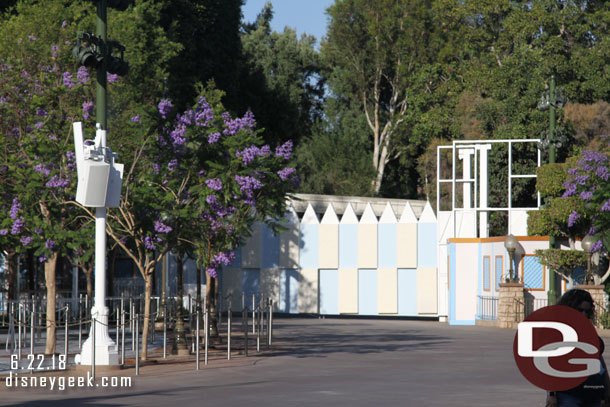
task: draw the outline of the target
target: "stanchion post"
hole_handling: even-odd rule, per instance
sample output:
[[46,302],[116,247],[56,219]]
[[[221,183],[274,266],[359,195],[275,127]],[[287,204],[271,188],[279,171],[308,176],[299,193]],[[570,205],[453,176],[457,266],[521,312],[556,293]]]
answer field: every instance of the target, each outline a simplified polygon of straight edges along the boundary
[[245,344],[244,349],[245,347],[245,355],[247,358],[248,354],[248,334],[249,330],[248,323],[248,311],[247,307],[245,307],[242,313],[242,317],[245,323],[244,326],[244,340]]
[[166,359],[167,357],[167,305],[164,305],[163,324],[163,358]]
[[31,317],[30,336],[30,354],[34,356],[35,338],[34,332],[35,322],[35,309],[33,309],[31,313]]
[[272,346],[272,339],[273,319],[273,299],[269,299],[269,311],[268,332],[268,346]]
[[139,375],[139,323],[139,316],[137,313],[135,316],[135,336],[136,340],[135,349],[135,366],[136,376]]
[[130,310],[130,327],[132,339],[131,344],[132,351],[136,350],[135,349],[135,342],[134,323],[134,317],[133,319],[134,313],[133,314],[134,309],[132,304],[132,308]]
[[230,360],[231,358],[231,335],[232,313],[232,308],[231,299],[229,299],[228,307],[227,324],[227,359]]
[[209,311],[210,310],[206,309],[204,318],[205,330],[205,343],[204,358],[205,364],[207,367],[208,361],[208,353],[209,333]]
[[125,363],[125,311],[123,308],[121,311],[121,364],[124,365]]
[[93,318],[92,321],[92,367],[91,365],[92,373],[92,377],[95,381],[95,366],[96,362],[95,358],[96,352],[96,340],[95,342],[96,336],[96,322],[97,322],[95,318]]
[[200,370],[200,352],[199,348],[200,336],[200,329],[199,322],[200,312],[198,308],[196,315],[196,339],[195,343],[196,363],[196,370]]
[[65,316],[65,341],[64,352],[65,358],[66,364],[68,360],[69,340],[69,304],[66,305]]
[[[256,309],[255,298],[255,294],[253,294],[252,297],[252,316],[253,322],[255,321],[256,317]],[[256,334],[256,330],[255,323],[253,323],[253,329],[252,333],[255,334]]]
[[21,349],[22,329],[22,319],[21,321],[22,316],[21,312],[22,304],[19,304],[18,307],[18,360],[21,360]]

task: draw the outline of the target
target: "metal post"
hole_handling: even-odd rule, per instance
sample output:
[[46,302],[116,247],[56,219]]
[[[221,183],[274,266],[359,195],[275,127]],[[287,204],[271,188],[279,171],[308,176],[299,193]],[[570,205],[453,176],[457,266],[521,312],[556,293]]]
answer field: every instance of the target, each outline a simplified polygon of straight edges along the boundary
[[274,300],[270,299],[269,319],[268,332],[268,345],[271,346],[272,344],[272,339],[273,319],[273,301]]
[[139,316],[140,315],[136,314],[135,323],[136,346],[135,347],[135,367],[136,375],[139,375],[139,323]]
[[65,314],[66,312],[65,323],[65,343],[64,350],[65,358],[66,364],[68,360],[69,340],[69,323],[68,325],[69,319],[69,310],[70,308],[68,303],[66,306]]
[[166,359],[167,357],[167,307],[168,306],[164,305],[163,320],[163,358]]
[[[255,298],[255,294],[253,294],[252,299],[252,318],[254,322],[256,318],[256,309]],[[255,325],[257,325],[253,323],[253,334],[257,333],[256,332],[256,328]]]
[[33,308],[31,315],[30,340],[30,354],[34,356],[35,338],[34,332],[35,320],[35,311]]
[[249,332],[248,323],[248,311],[247,307],[244,307],[242,313],[242,319],[244,322],[244,339],[245,345],[244,344],[245,353],[246,358],[248,355],[248,330]]
[[231,358],[231,330],[232,316],[232,312],[231,299],[229,299],[228,309],[227,322],[227,344],[228,348],[227,355],[227,359],[230,360]]
[[21,333],[22,331],[22,327],[21,312],[22,304],[19,304],[18,307],[18,360],[21,360],[21,341],[22,337]]
[[[132,340],[131,344],[132,350],[133,352],[135,349],[135,341],[134,324],[133,313],[130,313],[130,323]],[[133,304],[132,305],[131,311],[134,311]]]
[[122,308],[121,315],[121,364],[124,365],[125,363],[125,312]]
[[205,318],[204,322],[205,326],[205,341],[204,362],[207,367],[208,361],[208,353],[209,333],[209,310],[206,309],[204,318]]
[[196,370],[200,370],[200,353],[199,349],[200,335],[200,329],[199,322],[200,312],[201,311],[197,310],[196,317],[196,339],[195,343],[196,363]]
[[92,321],[92,368],[91,366],[92,372],[92,376],[94,380],[95,378],[95,366],[96,362],[95,358],[96,352],[96,320],[95,317]]

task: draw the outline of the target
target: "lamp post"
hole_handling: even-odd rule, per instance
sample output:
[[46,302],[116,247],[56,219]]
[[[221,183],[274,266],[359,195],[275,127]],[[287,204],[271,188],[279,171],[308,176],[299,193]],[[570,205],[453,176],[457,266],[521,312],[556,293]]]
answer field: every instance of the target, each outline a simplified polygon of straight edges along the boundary
[[517,278],[514,275],[513,262],[514,256],[518,243],[518,242],[515,236],[511,234],[509,234],[504,241],[504,245],[509,255],[509,277],[506,282],[516,282]]
[[[549,157],[549,164],[554,164],[556,161],[555,130],[556,122],[556,108],[565,105],[566,99],[562,88],[556,90],[555,83],[555,76],[551,74],[549,89],[544,91],[539,102],[538,107],[541,110],[549,109],[549,131],[547,141],[548,141]],[[552,270],[549,274],[549,289],[547,293],[548,303],[550,305],[556,304],[557,294],[555,287],[555,274]],[[555,248],[555,236],[549,236],[549,248]]]
[[592,279],[591,272],[591,248],[594,240],[588,233],[583,239],[581,243],[582,248],[586,255],[587,259],[587,266],[584,284],[590,284]]

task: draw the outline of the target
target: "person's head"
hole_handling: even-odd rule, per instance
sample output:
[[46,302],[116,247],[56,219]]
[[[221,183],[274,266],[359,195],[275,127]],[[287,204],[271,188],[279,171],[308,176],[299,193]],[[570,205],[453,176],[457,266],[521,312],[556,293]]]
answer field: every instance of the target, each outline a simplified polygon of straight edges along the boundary
[[587,318],[591,319],[594,315],[594,303],[592,298],[589,292],[579,289],[570,289],[563,294],[558,300],[557,305],[561,305],[570,307],[579,311],[583,313]]

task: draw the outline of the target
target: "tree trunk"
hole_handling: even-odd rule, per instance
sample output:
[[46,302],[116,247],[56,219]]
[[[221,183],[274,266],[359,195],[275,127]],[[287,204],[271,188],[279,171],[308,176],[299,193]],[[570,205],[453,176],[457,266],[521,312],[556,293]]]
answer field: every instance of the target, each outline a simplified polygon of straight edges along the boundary
[[86,278],[86,292],[89,299],[93,298],[93,268],[91,263],[89,263],[83,270],[85,274]]
[[217,321],[217,304],[216,300],[217,298],[216,294],[218,287],[218,279],[212,277],[206,272],[206,297],[207,309],[209,312],[209,322],[208,320],[210,334],[209,334],[211,341],[219,342],[220,338],[218,334]]
[[45,354],[49,355],[55,353],[56,339],[56,268],[58,256],[58,253],[53,253],[49,259],[45,263],[45,279],[47,300],[46,313],[46,332],[47,334],[46,339]]
[[147,343],[149,331],[150,323],[151,306],[152,286],[152,279],[153,275],[147,272],[145,280],[145,305],[143,322],[142,333],[142,352],[141,356],[142,360],[147,360]]
[[7,275],[7,284],[8,296],[9,300],[16,300],[16,261],[17,257],[15,252],[8,252],[6,257]]
[[176,258],[177,276],[177,297],[176,318],[176,322],[174,332],[174,336],[173,351],[180,355],[188,353],[188,349],[185,337],[184,324],[182,311],[183,307],[183,262],[182,253],[178,253]]

